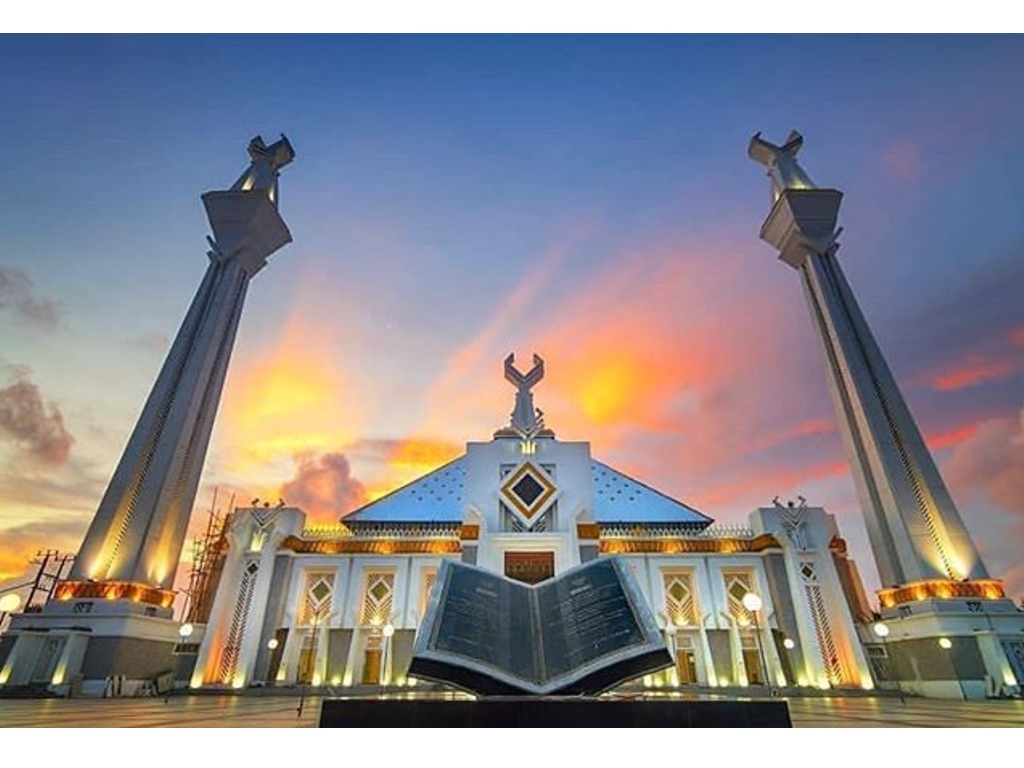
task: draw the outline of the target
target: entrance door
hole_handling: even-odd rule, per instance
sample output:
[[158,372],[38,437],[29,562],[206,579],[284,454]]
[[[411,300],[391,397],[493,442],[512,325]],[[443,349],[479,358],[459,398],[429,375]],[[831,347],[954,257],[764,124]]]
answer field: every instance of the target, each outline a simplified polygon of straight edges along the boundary
[[554,551],[532,551],[521,552],[509,551],[504,553],[505,575],[509,578],[528,584],[535,584],[546,580],[554,576]]
[[379,648],[367,648],[365,651],[363,673],[361,682],[364,684],[379,684],[381,675],[382,650]]
[[759,654],[757,650],[743,649],[742,655],[749,685],[760,685],[764,683],[762,672],[759,659]]
[[316,659],[316,653],[315,648],[311,647],[303,647],[300,652],[297,683],[301,684],[311,684],[312,682]]
[[680,685],[697,684],[695,653],[691,650],[678,650],[676,659],[677,663],[678,677]]

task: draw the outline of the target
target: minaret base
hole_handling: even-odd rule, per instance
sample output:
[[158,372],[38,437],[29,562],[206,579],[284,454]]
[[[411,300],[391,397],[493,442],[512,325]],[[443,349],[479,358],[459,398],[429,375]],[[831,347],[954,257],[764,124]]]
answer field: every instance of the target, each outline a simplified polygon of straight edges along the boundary
[[186,680],[191,672],[187,662],[195,660],[194,649],[191,655],[179,634],[181,623],[172,619],[171,610],[131,600],[113,599],[109,600],[50,600],[42,612],[14,614],[4,637],[6,648],[0,646],[0,687],[8,689],[45,690],[58,695],[108,697],[151,695],[168,690],[175,680]]
[[[885,641],[874,635],[872,624],[862,626],[862,639],[867,646],[881,688],[922,697],[971,700],[1020,696],[1024,680],[1024,616],[1009,599],[1003,598],[1000,583],[987,581],[976,582],[923,582],[879,591],[882,620],[890,630]],[[976,591],[974,596],[937,597],[935,593],[952,585],[965,592]],[[983,597],[984,593],[997,589],[999,597]]]

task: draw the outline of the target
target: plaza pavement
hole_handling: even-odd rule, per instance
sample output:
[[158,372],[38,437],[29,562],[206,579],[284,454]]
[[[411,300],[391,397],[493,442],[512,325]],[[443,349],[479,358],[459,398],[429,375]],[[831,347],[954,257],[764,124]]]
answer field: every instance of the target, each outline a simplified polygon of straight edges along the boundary
[[[305,699],[301,718],[298,713],[299,697],[295,695],[175,695],[167,699],[0,699],[0,728],[50,727],[55,728],[117,727],[122,728],[310,728],[317,726],[321,698],[312,696]],[[893,697],[852,696],[848,697],[813,696],[787,698],[794,726],[800,728],[996,727],[1024,727],[1024,700],[998,700],[973,702],[909,699],[904,703]]]

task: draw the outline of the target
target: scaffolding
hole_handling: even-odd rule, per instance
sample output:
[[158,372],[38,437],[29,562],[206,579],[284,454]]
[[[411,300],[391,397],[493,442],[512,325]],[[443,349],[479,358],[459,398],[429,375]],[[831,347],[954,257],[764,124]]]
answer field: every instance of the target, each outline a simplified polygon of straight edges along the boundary
[[184,621],[190,623],[206,623],[212,608],[212,601],[220,575],[224,552],[226,548],[226,524],[234,505],[234,493],[229,503],[227,513],[220,513],[216,506],[218,490],[215,489],[205,532],[193,538],[191,564],[188,587],[185,593]]
[[53,549],[38,550],[30,565],[38,566],[35,578],[31,584],[28,597],[23,608],[23,613],[33,613],[41,611],[45,603],[52,598],[58,583],[65,578],[65,571],[69,570],[75,559],[74,555]]

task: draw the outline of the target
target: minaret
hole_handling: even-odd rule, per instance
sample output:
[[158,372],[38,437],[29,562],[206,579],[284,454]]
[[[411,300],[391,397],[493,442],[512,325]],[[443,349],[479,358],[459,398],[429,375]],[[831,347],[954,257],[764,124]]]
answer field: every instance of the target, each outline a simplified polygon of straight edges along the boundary
[[292,240],[278,209],[278,173],[294,159],[294,150],[284,136],[268,147],[259,136],[249,142],[250,165],[230,190],[206,192],[202,197],[213,233],[208,254],[210,263],[107,488],[76,559],[70,580],[59,587],[58,598],[95,597],[131,598],[168,607],[173,598],[171,590],[223,386],[249,282],[266,264],[267,257]]
[[779,250],[780,259],[799,272],[823,353],[831,392],[866,521],[869,537],[883,587],[935,580],[959,582],[989,579],[986,569],[842,272],[836,253],[838,248],[836,222],[842,196],[838,190],[818,188],[795,159],[804,139],[795,130],[782,146],[776,146],[755,135],[748,146],[749,157],[767,167],[771,181],[773,207],[761,229],[761,238]]

